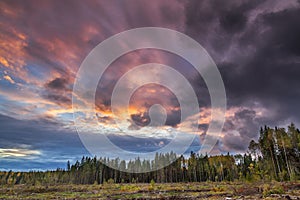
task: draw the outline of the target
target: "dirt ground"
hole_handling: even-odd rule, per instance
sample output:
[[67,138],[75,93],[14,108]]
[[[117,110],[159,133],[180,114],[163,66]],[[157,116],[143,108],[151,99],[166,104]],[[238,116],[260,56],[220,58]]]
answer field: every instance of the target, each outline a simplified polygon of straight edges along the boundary
[[12,186],[6,185],[2,185],[0,189],[0,199],[110,199],[131,199],[142,200],[150,199],[171,200],[216,199],[228,200],[247,199],[300,199],[300,182],[290,182],[278,183],[278,182],[262,183],[223,182],[219,183],[211,182],[205,182],[203,183],[186,183],[144,184],[115,184],[93,185],[37,185],[33,186],[23,185],[16,185]]

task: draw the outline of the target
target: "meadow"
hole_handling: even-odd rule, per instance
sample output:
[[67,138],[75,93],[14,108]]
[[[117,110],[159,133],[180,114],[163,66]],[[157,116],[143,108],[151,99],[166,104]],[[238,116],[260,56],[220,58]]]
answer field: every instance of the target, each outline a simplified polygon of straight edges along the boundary
[[300,199],[300,182],[271,182],[267,183],[225,182],[226,181],[217,183],[215,182],[191,183],[133,183],[126,183],[120,184],[110,183],[86,185],[65,184],[59,185],[48,185],[32,186],[23,184],[17,185],[2,185],[0,189],[0,199],[111,199],[115,200],[120,199],[174,199],[228,199],[226,200],[235,199]]

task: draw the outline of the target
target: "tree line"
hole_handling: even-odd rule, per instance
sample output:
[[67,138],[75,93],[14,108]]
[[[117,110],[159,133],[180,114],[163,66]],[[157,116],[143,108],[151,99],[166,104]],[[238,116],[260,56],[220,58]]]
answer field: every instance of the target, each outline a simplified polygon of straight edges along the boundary
[[[61,184],[94,184],[117,183],[146,183],[155,182],[159,183],[170,182],[189,182],[220,181],[233,181],[237,180],[244,181],[268,181],[275,180],[279,181],[300,180],[300,131],[292,123],[287,129],[278,127],[272,128],[266,126],[261,128],[259,138],[257,142],[253,140],[249,143],[248,151],[244,154],[240,154],[230,155],[231,154],[213,156],[201,155],[191,152],[189,157],[179,156],[172,152],[164,154],[157,154],[153,160],[141,160],[137,158],[128,162],[117,159],[83,157],[81,161],[77,161],[72,165],[68,160],[66,169],[59,169],[51,171],[12,172],[14,171],[0,172],[0,184],[30,184],[34,185]],[[138,172],[143,171],[150,171],[146,173],[132,173],[124,172],[127,170]],[[172,160],[176,160],[171,164],[162,168],[159,166],[164,166],[164,163],[168,163]],[[153,171],[150,170],[159,168],[161,169]],[[114,169],[118,167],[122,171]],[[114,166],[114,168],[107,167]]]

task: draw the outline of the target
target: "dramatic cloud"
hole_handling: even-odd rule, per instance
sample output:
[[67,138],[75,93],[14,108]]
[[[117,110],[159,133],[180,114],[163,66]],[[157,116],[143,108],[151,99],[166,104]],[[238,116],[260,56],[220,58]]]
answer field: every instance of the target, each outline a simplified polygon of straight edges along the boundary
[[[297,88],[300,84],[299,79],[300,70],[299,65],[299,41],[298,37],[299,33],[299,17],[300,11],[299,2],[295,1],[287,1],[283,2],[277,1],[229,1],[225,5],[217,1],[189,1],[186,6],[186,32],[190,35],[198,40],[208,51],[212,55],[220,70],[225,84],[228,100],[229,112],[231,112],[236,108],[240,107],[232,117],[228,117],[225,124],[223,141],[220,143],[224,151],[243,151],[247,149],[247,145],[250,139],[257,139],[259,127],[264,124],[273,125],[286,125],[292,121],[299,123],[300,116],[299,108],[300,96]],[[260,115],[264,112],[264,116]]]
[[[38,168],[48,168],[42,162],[50,159],[49,167],[56,167],[55,158],[60,160],[59,167],[67,159],[85,153],[73,126],[72,103],[72,90],[76,75],[82,61],[95,46],[110,36],[129,29],[150,26],[169,28],[185,33],[200,43],[212,57],[220,71],[226,88],[228,108],[223,132],[214,152],[244,152],[247,148],[249,140],[258,138],[259,127],[265,125],[285,125],[291,122],[300,123],[300,93],[299,89],[300,61],[300,5],[298,0],[275,1],[271,0],[248,0],[244,1],[230,0],[225,3],[219,0],[163,1],[79,1],[46,1],[30,0],[25,2],[16,0],[2,0],[0,6],[0,158],[7,164],[0,167],[8,168],[19,162],[23,163],[23,169]],[[135,150],[142,146],[143,151],[155,149],[166,144],[176,131],[182,127],[198,128],[195,134],[201,135],[199,141],[193,143],[191,148],[198,149],[211,121],[210,98],[207,88],[200,74],[185,60],[167,52],[151,49],[144,49],[128,53],[115,60],[105,72],[98,85],[95,101],[99,126],[103,132],[109,133],[112,140],[126,149]],[[129,134],[144,136],[139,140],[131,135],[122,138],[111,110],[111,97],[115,86],[121,77],[136,66],[150,62],[168,65],[180,72],[191,84],[198,98],[200,113],[189,117],[190,121],[180,121],[181,108],[174,92],[163,86],[151,84],[138,88],[130,99],[127,115],[123,124]],[[159,127],[146,127],[150,122],[150,107],[155,104],[162,104],[167,115],[165,124]],[[167,81],[175,85],[177,93],[186,94],[182,83],[172,77],[166,77]],[[129,88],[131,83],[138,81],[139,77],[132,76],[122,87]],[[146,138],[155,130],[160,129],[156,136],[147,142]],[[33,158],[31,165],[24,162],[24,158]],[[73,148],[75,143],[81,147]],[[90,91],[86,91],[86,96],[90,95]]]
[[53,89],[59,90],[63,89],[67,89],[68,80],[63,78],[55,78],[55,79],[51,81],[46,84],[46,87]]

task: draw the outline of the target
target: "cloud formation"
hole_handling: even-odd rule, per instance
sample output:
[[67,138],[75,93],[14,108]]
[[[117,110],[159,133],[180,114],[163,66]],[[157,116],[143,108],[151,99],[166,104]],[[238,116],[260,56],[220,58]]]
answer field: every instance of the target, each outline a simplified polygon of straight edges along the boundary
[[19,149],[13,148],[15,149],[10,149],[0,148],[0,158],[9,158],[20,157],[24,157],[29,158],[36,155],[40,155],[41,154],[40,151],[36,150],[23,149]]
[[[13,143],[24,144],[29,133],[25,131],[33,129],[32,141],[27,143],[34,148],[27,150],[41,152],[42,146],[34,146],[39,143],[40,132],[46,124],[52,124],[46,133],[64,134],[73,128],[71,102],[73,83],[81,63],[88,54],[98,43],[115,34],[132,28],[154,26],[169,28],[185,33],[200,43],[214,59],[221,73],[227,93],[228,107],[224,129],[216,151],[244,152],[249,141],[258,137],[259,127],[265,125],[285,125],[291,122],[300,123],[300,78],[300,51],[299,34],[300,5],[298,0],[275,1],[271,0],[248,0],[244,1],[230,0],[225,3],[219,0],[191,1],[160,1],[155,3],[147,1],[74,1],[68,0],[63,3],[58,1],[43,1],[31,0],[27,2],[5,0],[0,2],[0,97],[1,129],[8,131],[0,133],[2,155],[11,155],[20,148],[9,144]],[[150,49],[131,52],[118,58],[107,70],[98,85],[95,102],[99,122],[105,131],[115,132],[114,119],[111,110],[111,96],[115,85],[122,75],[138,65],[153,62],[169,65],[185,76],[190,82],[197,95],[201,113],[192,117],[199,117],[198,123],[188,125],[199,129],[197,133],[204,136],[210,122],[210,97],[204,81],[188,62],[171,53]],[[155,104],[162,104],[167,113],[166,124],[161,127],[162,132],[184,126],[180,120],[180,106],[174,93],[161,86],[149,84],[139,88],[131,98],[126,124],[128,131],[150,134],[151,130],[142,128],[149,123],[149,108]],[[169,77],[169,82],[176,81]],[[179,92],[185,89],[178,87]],[[132,81],[138,79],[133,76]],[[130,86],[129,82],[124,87]]]

